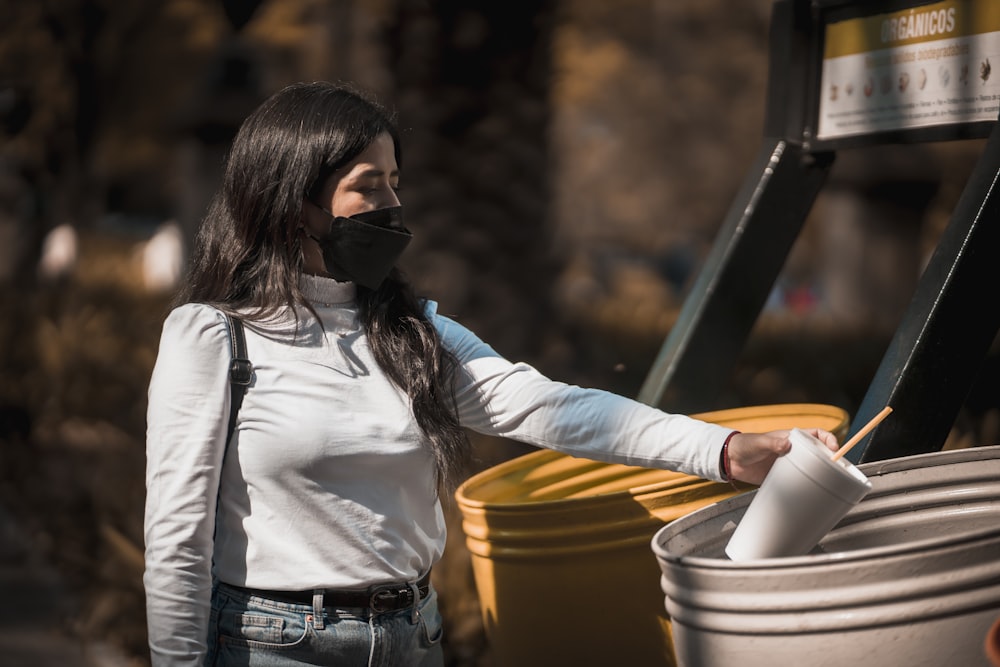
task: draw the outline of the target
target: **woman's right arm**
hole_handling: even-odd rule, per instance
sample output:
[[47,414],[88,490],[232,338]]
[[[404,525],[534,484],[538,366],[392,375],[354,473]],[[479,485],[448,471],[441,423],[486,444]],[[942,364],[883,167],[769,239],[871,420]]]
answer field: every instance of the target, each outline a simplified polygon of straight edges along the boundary
[[201,665],[205,656],[211,593],[211,574],[216,503],[228,421],[229,401],[228,367],[230,358],[227,327],[219,312],[208,306],[190,304],[173,310],[164,323],[159,350],[148,391],[144,585],[146,593],[149,642],[153,666]]

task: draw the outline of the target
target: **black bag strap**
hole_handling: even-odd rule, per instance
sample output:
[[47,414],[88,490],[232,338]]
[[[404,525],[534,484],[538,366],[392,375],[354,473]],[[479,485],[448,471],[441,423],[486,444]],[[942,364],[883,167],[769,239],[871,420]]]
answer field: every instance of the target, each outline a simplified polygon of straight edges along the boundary
[[231,402],[227,437],[226,442],[227,447],[234,433],[237,417],[246,389],[251,383],[253,372],[253,366],[247,355],[245,335],[242,320],[225,313],[229,333],[231,352],[230,372]]

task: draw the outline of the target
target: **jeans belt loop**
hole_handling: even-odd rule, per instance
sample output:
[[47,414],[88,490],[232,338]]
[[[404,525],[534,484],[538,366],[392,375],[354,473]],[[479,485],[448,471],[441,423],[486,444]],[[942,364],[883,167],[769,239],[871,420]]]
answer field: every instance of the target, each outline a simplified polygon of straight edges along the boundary
[[324,594],[322,589],[318,589],[313,592],[313,625],[316,630],[323,630],[325,625],[324,618]]
[[419,588],[416,582],[414,582],[409,584],[410,593],[413,600],[411,608],[411,624],[416,624],[418,620],[420,603],[421,601]]

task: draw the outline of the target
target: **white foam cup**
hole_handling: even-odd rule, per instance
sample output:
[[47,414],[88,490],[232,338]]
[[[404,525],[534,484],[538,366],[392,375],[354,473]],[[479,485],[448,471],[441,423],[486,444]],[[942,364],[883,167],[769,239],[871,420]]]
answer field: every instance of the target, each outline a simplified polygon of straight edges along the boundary
[[819,542],[871,489],[871,482],[851,462],[844,459],[833,460],[833,453],[820,440],[800,429],[791,429],[790,434],[791,450],[777,460],[759,488],[733,533],[725,549],[726,555],[733,561],[804,555],[810,552]]

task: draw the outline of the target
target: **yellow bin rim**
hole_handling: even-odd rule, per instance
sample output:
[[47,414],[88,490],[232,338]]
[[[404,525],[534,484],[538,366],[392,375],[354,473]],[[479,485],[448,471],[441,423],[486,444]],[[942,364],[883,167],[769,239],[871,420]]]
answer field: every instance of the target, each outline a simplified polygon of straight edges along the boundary
[[[572,503],[576,506],[590,502],[613,501],[616,496],[635,496],[661,491],[666,488],[679,491],[683,488],[715,483],[684,473],[616,464],[575,457],[552,450],[543,449],[500,463],[469,478],[455,491],[455,498],[464,511],[537,511],[541,505],[557,506],[564,503]],[[787,428],[793,423],[800,428],[822,428],[833,432],[839,440],[844,440],[849,426],[849,414],[841,407],[809,402],[740,407],[689,415],[705,422],[725,425],[746,432],[763,432]]]

